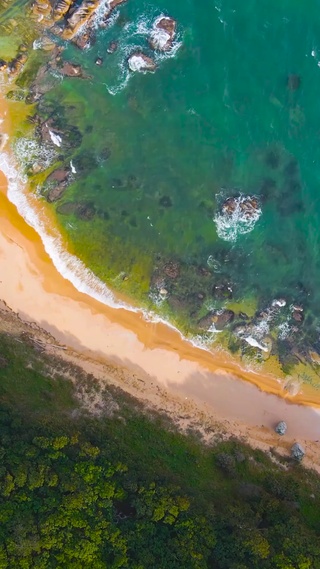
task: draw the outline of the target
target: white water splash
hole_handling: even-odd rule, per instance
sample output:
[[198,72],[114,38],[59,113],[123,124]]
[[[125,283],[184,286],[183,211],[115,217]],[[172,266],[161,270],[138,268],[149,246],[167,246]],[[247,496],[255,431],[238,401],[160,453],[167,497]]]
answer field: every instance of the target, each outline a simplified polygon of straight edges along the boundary
[[52,141],[57,147],[61,147],[62,139],[60,136],[53,132],[54,131],[49,130],[49,134]]
[[242,204],[248,200],[248,196],[241,195],[233,199],[234,207],[231,211],[224,210],[217,213],[213,220],[216,223],[217,233],[220,238],[226,241],[236,242],[239,236],[251,232],[254,228],[262,213],[262,211],[260,207],[251,210],[250,214],[242,208]]
[[249,337],[245,337],[244,339],[250,346],[255,347],[265,352],[267,352],[269,351],[268,347],[259,342],[254,338],[251,336],[247,336]]
[[77,171],[74,165],[72,160],[71,159],[70,164],[71,171],[74,175],[75,173],[76,175]]

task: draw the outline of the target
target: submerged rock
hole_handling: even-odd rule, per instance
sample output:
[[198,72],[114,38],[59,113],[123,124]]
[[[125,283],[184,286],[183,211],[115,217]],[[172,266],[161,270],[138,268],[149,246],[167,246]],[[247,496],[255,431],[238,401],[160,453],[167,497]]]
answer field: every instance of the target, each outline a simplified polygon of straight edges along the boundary
[[46,180],[46,182],[57,182],[62,183],[60,182],[65,182],[69,179],[70,172],[69,168],[59,168],[50,173]]
[[282,436],[286,433],[287,429],[287,425],[285,421],[281,421],[276,425],[275,430],[275,432],[280,435]]
[[128,59],[128,65],[130,70],[134,72],[154,72],[157,66],[154,60],[146,55],[142,51],[137,51],[132,54]]
[[305,451],[303,447],[298,443],[294,443],[294,444],[291,448],[291,457],[300,462],[303,458],[305,454]]
[[287,78],[287,88],[292,91],[298,90],[301,84],[301,78],[299,75],[295,74],[289,74]]
[[46,198],[49,203],[53,203],[61,199],[65,192],[67,188],[67,184],[66,183],[62,183],[49,190],[47,194]]
[[152,31],[150,37],[149,42],[151,46],[154,50],[164,51],[168,51],[172,46],[176,33],[176,21],[169,17],[160,17],[154,22]]
[[206,330],[210,329],[213,324],[216,330],[221,330],[223,329],[234,320],[235,315],[233,311],[226,309],[216,310],[210,312],[199,320],[198,323],[199,328]]
[[101,66],[103,63],[103,59],[101,57],[97,57],[95,61],[95,63],[97,66]]
[[173,205],[170,196],[162,196],[159,200],[159,205],[166,208],[171,207]]
[[107,51],[108,54],[111,54],[115,52],[118,48],[118,41],[111,41],[108,46]]
[[171,279],[175,279],[179,277],[180,275],[180,266],[178,262],[172,261],[170,261],[165,265],[163,270],[166,275],[167,276]]

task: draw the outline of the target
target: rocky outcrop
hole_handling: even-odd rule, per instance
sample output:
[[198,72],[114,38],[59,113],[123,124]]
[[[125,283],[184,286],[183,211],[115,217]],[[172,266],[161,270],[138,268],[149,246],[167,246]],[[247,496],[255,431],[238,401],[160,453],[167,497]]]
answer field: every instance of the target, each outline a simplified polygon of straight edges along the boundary
[[215,310],[210,312],[198,321],[198,328],[205,330],[209,330],[213,324],[216,330],[221,330],[223,329],[234,320],[235,313],[231,310],[225,309]]
[[134,72],[154,72],[157,66],[154,60],[146,55],[142,51],[137,51],[132,54],[128,59],[128,65],[130,70]]
[[81,66],[78,64],[73,63],[68,61],[64,61],[61,65],[52,66],[53,69],[57,69],[62,76],[70,77],[87,78],[84,73]]
[[58,0],[55,4],[52,11],[52,17],[54,21],[57,21],[63,18],[67,13],[75,2],[75,0]]
[[[101,0],[84,0],[67,18],[66,25],[61,34],[64,39],[72,39],[83,25],[90,25],[96,11],[101,4]],[[120,4],[127,0],[109,0],[106,4],[106,12],[103,19],[109,17],[113,9]]]
[[7,62],[2,59],[0,59],[0,72],[2,72],[6,70],[7,70],[8,65]]
[[162,16],[155,21],[150,37],[149,42],[153,50],[168,51],[172,46],[176,33],[176,21],[170,17],[166,17]]

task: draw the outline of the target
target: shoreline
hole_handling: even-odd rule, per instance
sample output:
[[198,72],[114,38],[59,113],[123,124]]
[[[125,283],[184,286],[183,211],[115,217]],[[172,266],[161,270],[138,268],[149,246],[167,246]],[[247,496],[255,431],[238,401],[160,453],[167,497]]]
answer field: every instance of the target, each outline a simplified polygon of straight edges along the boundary
[[[58,341],[80,352],[82,356],[104,363],[110,362],[137,374],[150,386],[156,384],[173,394],[195,402],[222,419],[240,421],[252,426],[262,425],[270,429],[278,420],[285,419],[294,422],[289,429],[290,436],[304,436],[310,440],[316,438],[320,432],[320,415],[312,408],[320,408],[320,393],[304,384],[302,393],[292,396],[285,392],[280,381],[270,376],[244,370],[224,352],[210,352],[194,346],[175,329],[161,322],[156,323],[145,320],[142,313],[108,306],[79,291],[57,271],[45,250],[40,237],[33,228],[27,224],[7,197],[7,180],[1,172],[0,180],[1,227],[0,238],[0,298],[24,320],[37,323],[40,327],[52,334]],[[0,99],[0,114],[6,113],[6,102]],[[4,122],[6,132],[10,132],[7,113]]]

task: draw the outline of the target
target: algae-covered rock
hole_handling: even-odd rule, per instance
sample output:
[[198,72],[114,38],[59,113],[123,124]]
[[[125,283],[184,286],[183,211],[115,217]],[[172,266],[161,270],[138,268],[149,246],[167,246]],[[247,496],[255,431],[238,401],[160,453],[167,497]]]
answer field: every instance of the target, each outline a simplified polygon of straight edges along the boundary
[[216,330],[221,330],[223,329],[234,320],[234,311],[226,309],[216,310],[210,312],[198,321],[198,327],[205,330],[209,330],[213,324]]

